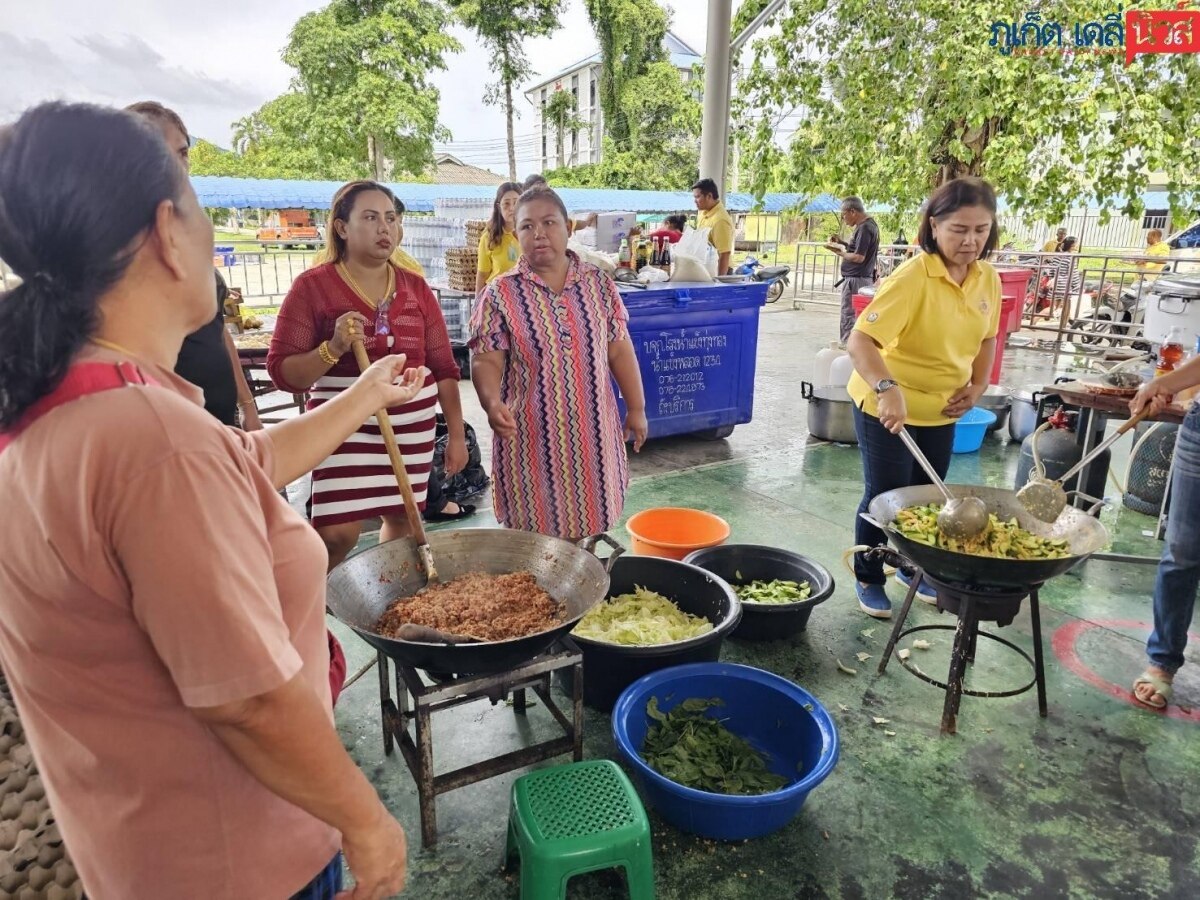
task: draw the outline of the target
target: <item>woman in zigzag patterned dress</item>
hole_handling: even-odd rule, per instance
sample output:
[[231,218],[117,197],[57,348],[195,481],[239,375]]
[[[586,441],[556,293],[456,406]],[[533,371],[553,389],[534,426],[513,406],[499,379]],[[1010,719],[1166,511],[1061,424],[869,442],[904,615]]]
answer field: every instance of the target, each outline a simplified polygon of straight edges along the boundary
[[[647,423],[641,378],[627,327],[628,316],[612,278],[566,250],[568,214],[560,198],[552,190],[533,188],[521,196],[515,225],[523,256],[515,269],[493,280],[483,291],[472,318],[473,381],[494,433],[493,450],[494,499],[497,519],[507,527],[575,540],[610,530],[621,515],[628,478],[625,439],[632,438],[636,452],[646,439]],[[622,423],[611,381],[614,377],[629,410]]]

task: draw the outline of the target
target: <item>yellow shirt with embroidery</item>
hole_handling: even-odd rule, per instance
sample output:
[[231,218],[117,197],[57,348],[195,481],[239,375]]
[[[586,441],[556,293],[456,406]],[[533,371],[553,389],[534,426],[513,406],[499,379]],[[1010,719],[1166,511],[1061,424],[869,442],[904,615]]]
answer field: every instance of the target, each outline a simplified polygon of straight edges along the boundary
[[698,211],[697,222],[697,228],[710,228],[709,241],[719,254],[724,253],[732,253],[734,246],[734,226],[732,218],[721,202],[717,202],[711,209]]
[[[1169,243],[1165,241],[1160,241],[1155,244],[1150,246],[1146,251],[1146,257],[1169,257],[1171,250]],[[1140,267],[1146,273],[1145,280],[1147,282],[1155,280],[1160,272],[1164,269],[1165,263],[1144,262]]]
[[478,251],[478,271],[484,274],[488,282],[515,267],[521,255],[520,245],[513,232],[505,231],[499,244],[494,247],[490,246],[490,233],[485,230],[480,240]]
[[[1002,297],[999,273],[986,261],[973,262],[961,287],[949,275],[939,254],[921,254],[908,261],[881,283],[874,299],[859,318],[854,329],[872,338],[878,344],[889,371],[903,392],[909,416],[908,423],[917,426],[937,426],[955,421],[941,413],[951,396],[970,381],[973,363],[984,340],[997,336]],[[856,371],[847,387],[853,399],[870,415],[878,416],[875,390]]]
[[398,247],[393,253],[391,257],[391,262],[401,268],[414,273],[424,278],[425,274],[424,269],[418,261]]

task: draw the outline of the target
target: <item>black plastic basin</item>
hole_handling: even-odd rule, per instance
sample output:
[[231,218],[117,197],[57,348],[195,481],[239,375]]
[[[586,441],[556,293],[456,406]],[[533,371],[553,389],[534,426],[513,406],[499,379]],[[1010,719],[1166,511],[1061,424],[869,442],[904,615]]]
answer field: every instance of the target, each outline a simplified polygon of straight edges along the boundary
[[[632,593],[639,587],[655,592],[672,601],[684,612],[707,618],[715,625],[712,631],[693,639],[665,645],[627,646],[596,641],[570,635],[582,650],[584,675],[583,698],[587,706],[608,712],[625,688],[641,677],[654,671],[682,664],[718,661],[723,640],[738,626],[744,608],[730,587],[719,578],[699,567],[666,558],[623,556],[615,564],[610,575],[609,597]],[[571,687],[570,670],[561,680],[569,691]]]
[[742,603],[742,619],[733,636],[738,639],[763,641],[789,638],[805,630],[813,608],[831,595],[835,587],[834,579],[824,566],[804,556],[778,548],[750,545],[725,545],[697,551],[689,555],[685,561],[712,573],[734,587],[759,580],[765,581],[784,580],[809,583],[811,590],[809,599],[787,604],[766,604]]

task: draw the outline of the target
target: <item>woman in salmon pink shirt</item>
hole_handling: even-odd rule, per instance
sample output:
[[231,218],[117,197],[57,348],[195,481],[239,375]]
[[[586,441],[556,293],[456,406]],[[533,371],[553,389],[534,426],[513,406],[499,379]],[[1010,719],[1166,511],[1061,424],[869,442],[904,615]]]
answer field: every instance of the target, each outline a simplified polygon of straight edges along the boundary
[[52,104],[33,108],[0,134],[0,255],[23,281],[0,298],[0,537],[0,658],[54,813],[87,895],[93,900],[251,898],[331,900],[341,883],[342,853],[357,883],[354,900],[390,897],[404,885],[405,834],[345,750],[333,726],[324,610],[326,557],[321,540],[276,492],[327,456],[378,407],[404,405],[417,395],[426,374],[391,354],[320,409],[252,435],[225,427],[204,412],[202,392],[172,372],[183,338],[213,316],[213,229],[179,162],[156,129],[130,113],[95,106]]

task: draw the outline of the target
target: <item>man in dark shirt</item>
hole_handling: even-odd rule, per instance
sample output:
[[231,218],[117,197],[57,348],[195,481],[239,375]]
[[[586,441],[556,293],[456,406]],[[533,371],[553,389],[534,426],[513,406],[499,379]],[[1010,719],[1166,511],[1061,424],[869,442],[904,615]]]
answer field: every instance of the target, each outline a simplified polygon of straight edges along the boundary
[[[214,269],[216,284],[216,306],[214,319],[184,339],[175,368],[175,373],[203,390],[206,410],[225,425],[237,427],[241,411],[241,424],[247,431],[262,429],[252,395],[244,377],[235,345],[224,324],[224,307],[229,291],[219,271]],[[126,110],[142,117],[159,129],[168,145],[178,156],[186,171],[190,166],[189,155],[190,143],[186,128],[177,113],[154,101],[144,101],[129,106]]]
[[875,282],[877,256],[880,240],[878,224],[867,215],[863,201],[854,195],[842,200],[841,211],[842,220],[855,229],[849,242],[835,236],[824,246],[842,259],[840,270],[841,282],[840,340],[845,344],[856,322],[852,299],[855,293]]

